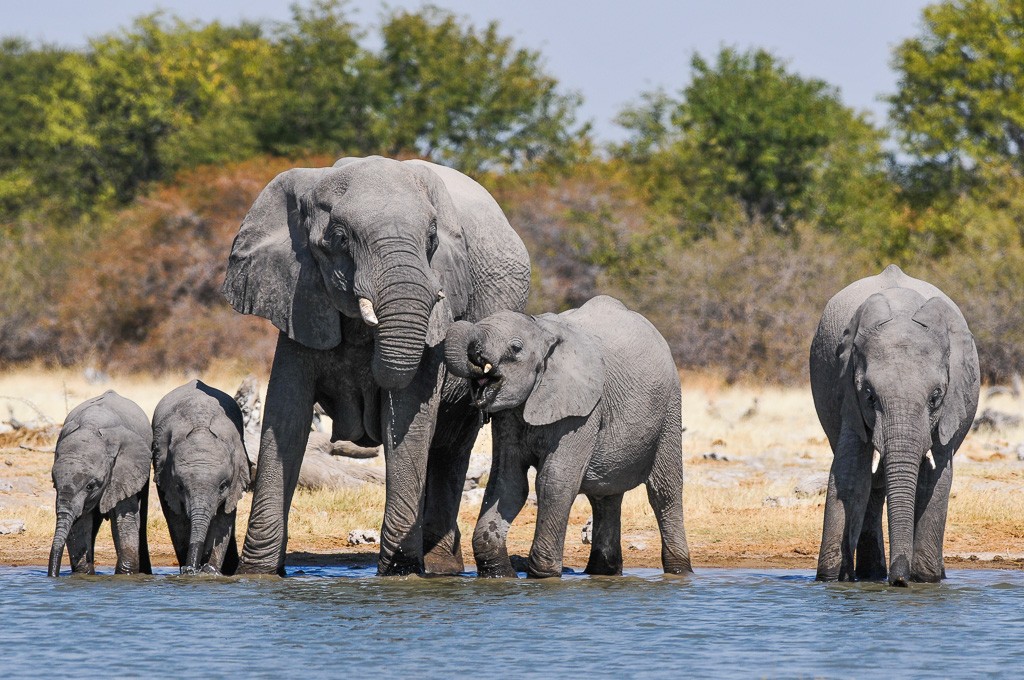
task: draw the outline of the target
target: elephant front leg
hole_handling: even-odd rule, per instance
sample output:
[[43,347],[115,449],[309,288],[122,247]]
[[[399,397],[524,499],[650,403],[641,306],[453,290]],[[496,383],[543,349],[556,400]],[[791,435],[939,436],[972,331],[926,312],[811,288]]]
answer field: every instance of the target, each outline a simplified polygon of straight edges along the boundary
[[588,496],[593,512],[593,535],[589,560],[584,572],[593,575],[621,575],[623,561],[621,545],[621,506],[623,494],[600,497]]
[[911,579],[920,582],[937,582],[945,578],[943,552],[944,531],[947,517],[948,503],[952,482],[952,454],[936,446],[933,453],[937,468],[933,469],[927,461],[923,462],[919,473],[915,509],[914,549],[911,571]]
[[478,575],[482,577],[517,577],[516,572],[513,568],[507,550],[507,534],[511,524],[518,515],[525,503],[528,495],[527,467],[520,458],[518,450],[502,442],[502,416],[495,416],[492,433],[495,446],[490,475],[485,491],[480,514],[475,528],[472,542]]
[[874,475],[870,497],[867,506],[859,540],[856,549],[856,576],[858,580],[885,580],[887,576],[887,564],[885,556],[885,544],[882,531],[882,517],[885,498],[884,474],[879,473]]
[[425,572],[433,574],[457,574],[465,570],[461,547],[461,536],[458,526],[458,517],[472,448],[479,430],[478,417],[475,413],[461,423],[455,418],[446,419],[444,415],[439,415],[439,427],[459,428],[455,443],[443,448],[431,448],[428,460],[424,512],[423,542]]
[[131,574],[140,573],[141,566],[140,545],[140,499],[136,494],[117,503],[111,513],[111,529],[117,560],[115,574]]
[[286,552],[288,515],[311,426],[315,396],[315,374],[316,352],[305,348],[282,333],[279,339],[268,387],[259,456],[253,490],[251,511],[239,566],[238,573],[273,574],[284,575],[284,561]]
[[67,548],[72,574],[95,574],[94,549],[95,538],[102,520],[97,509],[77,519],[73,524],[67,540]]
[[441,355],[438,350],[427,350],[421,362],[420,369],[409,386],[399,391],[382,391],[381,425],[386,467],[386,501],[381,533],[381,545],[378,563],[378,575],[401,575],[423,572],[423,515],[429,446],[433,436],[440,399],[442,378]]
[[854,552],[860,536],[871,488],[871,445],[860,440],[856,433],[844,424],[842,429],[829,476],[821,543],[816,578],[822,581],[855,580]]
[[222,508],[214,517],[210,526],[207,539],[208,553],[208,558],[201,570],[207,573],[222,573],[226,575],[232,575],[237,567],[237,553],[234,559],[230,571],[226,568],[229,549],[234,547],[234,531],[236,512],[226,513]]

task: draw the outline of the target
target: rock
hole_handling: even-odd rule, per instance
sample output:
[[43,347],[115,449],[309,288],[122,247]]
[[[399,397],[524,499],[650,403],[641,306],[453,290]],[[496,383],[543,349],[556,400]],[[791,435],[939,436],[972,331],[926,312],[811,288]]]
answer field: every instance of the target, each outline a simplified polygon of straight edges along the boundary
[[13,484],[9,481],[5,479],[0,479],[0,491],[4,492],[8,492],[13,490]]
[[725,462],[728,462],[728,457],[722,454],[712,451],[703,454],[703,459],[706,460]]
[[635,551],[643,551],[647,549],[647,543],[642,541],[633,541],[628,544],[628,549]]
[[462,494],[462,499],[464,503],[481,504],[486,489],[480,488],[474,488],[464,491]]
[[537,496],[535,492],[530,492],[527,497],[527,503],[533,506],[537,506],[538,502],[537,500]]
[[341,440],[332,442],[329,452],[331,455],[359,459],[375,458],[382,453],[382,447],[362,447],[352,442]]
[[243,427],[245,433],[259,435],[262,415],[262,405],[258,379],[250,373],[243,380],[233,398],[239,406],[243,416]]
[[[298,486],[310,489],[348,489],[355,488],[367,483],[384,485],[385,481],[385,468],[354,462],[345,457],[332,454],[338,443],[332,443],[328,434],[311,431],[300,470],[298,482]],[[258,461],[260,442],[259,435],[245,432],[245,449],[250,462],[251,475],[254,479]]]
[[0,535],[15,534],[25,533],[25,522],[21,520],[11,519],[6,520],[0,520]]
[[794,493],[797,498],[807,498],[819,495],[825,494],[828,488],[829,478],[829,473],[820,472],[812,474],[802,479],[794,488]]
[[379,532],[374,529],[359,529],[348,532],[347,540],[348,546],[371,545],[378,545],[380,541]]
[[586,524],[582,527],[581,534],[581,540],[583,544],[588,545],[592,543],[593,533],[593,516],[588,518]]
[[96,385],[108,383],[110,379],[108,374],[92,366],[84,368],[83,372],[83,376],[87,383],[91,385]]
[[799,504],[799,500],[795,498],[789,497],[767,496],[762,500],[762,507],[790,507]]
[[975,431],[982,428],[988,429],[993,431],[1017,427],[1024,423],[1024,419],[1019,415],[1004,412],[991,408],[986,408],[975,418],[971,429]]
[[1024,441],[1016,445],[1015,449],[1016,457],[1018,461],[1024,461]]
[[483,485],[481,484],[483,477],[489,474],[491,465],[490,457],[486,458],[481,457],[471,460],[464,485],[464,490],[468,490],[475,489]]

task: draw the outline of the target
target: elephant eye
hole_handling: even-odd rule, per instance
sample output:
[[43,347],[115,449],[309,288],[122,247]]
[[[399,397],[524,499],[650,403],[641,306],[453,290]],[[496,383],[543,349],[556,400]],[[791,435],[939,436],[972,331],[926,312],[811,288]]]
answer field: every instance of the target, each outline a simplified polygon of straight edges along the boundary
[[873,407],[876,403],[877,399],[875,394],[870,387],[864,387],[864,395],[866,400],[869,405]]
[[428,234],[427,247],[428,255],[432,255],[436,251],[438,244],[436,218],[431,220],[428,230]]
[[91,491],[96,487],[96,483],[93,481],[89,481],[86,486],[86,490]]
[[936,388],[932,393],[929,398],[929,409],[934,410],[938,408],[942,401],[943,395],[941,388]]
[[226,480],[221,482],[220,486],[220,490],[221,492],[226,491],[229,485],[228,481]]
[[520,338],[515,337],[510,341],[509,348],[513,354],[517,354],[522,351],[524,347],[524,343]]

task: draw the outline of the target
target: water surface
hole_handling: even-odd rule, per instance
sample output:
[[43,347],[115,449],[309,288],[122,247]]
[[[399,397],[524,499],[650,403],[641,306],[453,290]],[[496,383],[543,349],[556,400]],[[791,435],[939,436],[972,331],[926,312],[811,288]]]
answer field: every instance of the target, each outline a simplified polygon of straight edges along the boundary
[[288,579],[179,577],[169,568],[152,577],[81,577],[48,579],[43,568],[0,568],[0,676],[86,675],[180,677],[187,674],[220,677],[241,672],[248,676],[490,676],[505,674],[530,677],[826,676],[830,677],[1018,675],[1024,667],[1024,572],[953,570],[944,584],[894,589],[878,584],[819,584],[808,571],[704,569],[689,579],[662,576],[657,570],[631,569],[624,578],[568,575],[559,581],[498,581],[469,578],[376,578],[371,568],[309,567],[290,569]]

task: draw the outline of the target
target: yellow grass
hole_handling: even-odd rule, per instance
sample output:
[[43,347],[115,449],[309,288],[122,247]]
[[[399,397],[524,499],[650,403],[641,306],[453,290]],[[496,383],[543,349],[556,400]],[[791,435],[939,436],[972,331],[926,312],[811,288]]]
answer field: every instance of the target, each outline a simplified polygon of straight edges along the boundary
[[[828,471],[832,454],[816,418],[808,389],[752,385],[727,385],[714,377],[683,374],[684,442],[686,524],[695,565],[772,565],[814,568],[824,505],[823,495],[793,499],[796,483]],[[976,554],[987,565],[1024,565],[1024,466],[1009,449],[1024,440],[1024,426],[1007,431],[971,433],[957,457],[945,544],[950,562]],[[366,486],[356,491],[298,491],[290,514],[289,547],[293,561],[314,560],[338,553],[359,552],[365,559],[372,550],[345,546],[349,530],[379,527],[384,505],[383,487]],[[45,564],[53,527],[53,498],[48,475],[52,454],[9,448],[0,450],[0,479],[13,481],[13,492],[0,492],[0,519],[24,520],[26,533],[0,537],[0,563]],[[149,413],[163,394],[186,380],[186,376],[119,376],[106,385],[88,386],[78,370],[50,371],[31,369],[0,375],[0,394],[27,398],[59,423],[68,406],[111,388],[136,401]],[[627,566],[658,566],[660,549],[656,523],[642,487],[627,494],[623,506],[623,545]],[[581,543],[580,530],[590,514],[589,503],[581,496],[574,505],[566,542],[566,565],[583,566],[590,548]],[[175,563],[154,489],[151,496],[149,533],[155,564]],[[510,531],[511,553],[526,554],[532,537],[537,509],[528,503]],[[463,503],[460,519],[464,555],[471,557],[470,539],[480,503]],[[232,394],[243,375],[223,370],[207,381]],[[1003,396],[981,404],[1021,414],[1024,402]],[[102,529],[98,543],[100,564],[111,564],[113,557],[108,529]],[[486,460],[490,451],[489,432],[483,432],[475,450],[476,460]],[[250,503],[247,496],[239,506],[239,541],[243,533]],[[26,420],[37,417],[26,406],[15,402],[15,416]],[[764,502],[771,496],[792,504],[774,508]],[[6,409],[0,400],[0,420],[6,419]],[[996,556],[1003,558],[1000,563],[986,562]],[[712,452],[719,460],[704,457]]]

